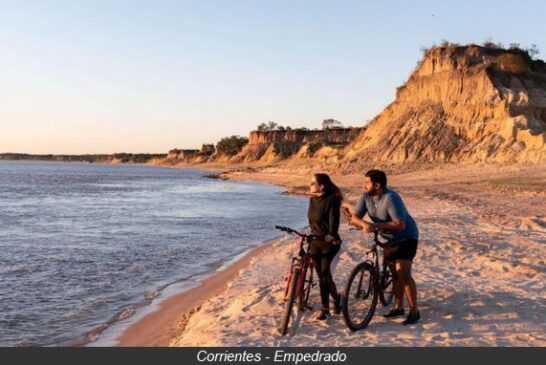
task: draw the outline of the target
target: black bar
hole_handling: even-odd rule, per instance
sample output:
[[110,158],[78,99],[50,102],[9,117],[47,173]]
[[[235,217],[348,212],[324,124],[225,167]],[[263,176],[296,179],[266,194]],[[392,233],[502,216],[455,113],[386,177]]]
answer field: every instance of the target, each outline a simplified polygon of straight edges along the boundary
[[452,361],[463,362],[499,364],[519,364],[523,358],[530,364],[535,358],[537,363],[541,363],[545,354],[545,348],[397,348],[390,347],[358,348],[339,347],[335,348],[270,348],[231,348],[221,347],[217,348],[205,347],[203,348],[0,348],[0,361],[4,364],[23,364],[28,365],[51,364],[92,365],[119,364],[173,365],[208,364],[274,364],[278,365],[289,364],[355,364],[359,365],[373,363],[383,364],[400,362],[402,364],[444,364]]

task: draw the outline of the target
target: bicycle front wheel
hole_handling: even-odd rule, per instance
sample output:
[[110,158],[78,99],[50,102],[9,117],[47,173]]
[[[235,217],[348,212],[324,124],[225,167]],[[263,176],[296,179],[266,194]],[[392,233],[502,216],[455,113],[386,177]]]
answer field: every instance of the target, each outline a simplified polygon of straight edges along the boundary
[[283,314],[280,325],[279,331],[282,335],[286,335],[288,330],[288,326],[293,309],[295,296],[299,282],[300,273],[300,269],[298,267],[294,267],[292,271],[291,275],[287,284],[289,287]]
[[304,281],[303,287],[303,291],[299,297],[299,309],[303,311],[308,310],[306,309],[311,309],[308,304],[311,290],[314,285],[313,273],[314,269],[313,265],[309,265],[304,270],[306,273],[306,277]]
[[361,263],[353,270],[346,285],[342,300],[342,311],[345,323],[353,331],[364,329],[370,322],[376,308],[378,299],[377,286],[377,280],[374,268],[368,263]]

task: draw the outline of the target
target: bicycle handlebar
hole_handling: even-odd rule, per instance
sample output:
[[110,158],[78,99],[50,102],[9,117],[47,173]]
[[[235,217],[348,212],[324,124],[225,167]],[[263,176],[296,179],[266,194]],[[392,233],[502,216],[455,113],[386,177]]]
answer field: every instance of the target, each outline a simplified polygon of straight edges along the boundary
[[[374,233],[373,231],[374,237],[374,243],[382,248],[396,247],[398,244],[398,242],[394,244],[389,244],[388,242],[384,243],[380,242],[378,238],[379,231],[375,231]],[[358,227],[353,225],[353,227],[348,229],[351,231],[352,230],[358,230],[363,231],[362,228]]]
[[291,228],[283,226],[275,226],[276,229],[286,232],[289,234],[294,234],[302,238],[309,240],[316,239],[323,240],[324,236],[313,235],[309,235],[302,233],[299,232]]
[[288,227],[282,226],[277,226],[276,224],[275,228],[282,231],[286,232],[290,234],[295,234],[301,237],[305,236],[304,234],[300,233],[297,231]]

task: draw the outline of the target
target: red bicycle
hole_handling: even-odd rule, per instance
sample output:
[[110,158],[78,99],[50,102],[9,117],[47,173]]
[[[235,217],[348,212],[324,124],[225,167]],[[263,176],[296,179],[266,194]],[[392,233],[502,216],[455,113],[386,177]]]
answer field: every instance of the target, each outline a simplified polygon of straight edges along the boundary
[[276,229],[298,236],[300,238],[298,255],[292,258],[289,272],[286,278],[286,287],[284,297],[285,306],[282,318],[280,324],[279,331],[282,335],[286,335],[294,304],[297,302],[299,310],[304,311],[308,309],[313,309],[308,304],[311,288],[316,285],[313,275],[313,263],[311,257],[308,252],[309,250],[309,244],[313,239],[320,238],[317,236],[303,234],[291,228],[279,226],[275,226]]

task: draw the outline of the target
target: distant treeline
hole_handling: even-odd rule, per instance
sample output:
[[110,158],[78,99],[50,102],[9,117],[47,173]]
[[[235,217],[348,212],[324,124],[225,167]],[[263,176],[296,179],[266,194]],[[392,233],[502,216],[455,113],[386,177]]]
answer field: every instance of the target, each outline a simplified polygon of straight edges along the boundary
[[55,155],[51,154],[41,155],[37,155],[14,153],[4,153],[0,155],[0,160],[23,160],[46,161],[77,162],[87,162],[91,163],[108,162],[137,163],[146,163],[153,159],[161,159],[166,157],[166,154],[138,154],[126,153],[104,154],[71,155]]

